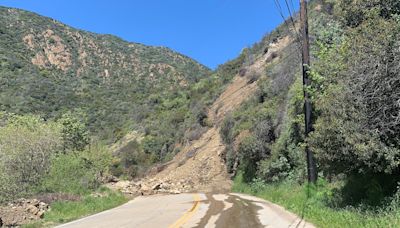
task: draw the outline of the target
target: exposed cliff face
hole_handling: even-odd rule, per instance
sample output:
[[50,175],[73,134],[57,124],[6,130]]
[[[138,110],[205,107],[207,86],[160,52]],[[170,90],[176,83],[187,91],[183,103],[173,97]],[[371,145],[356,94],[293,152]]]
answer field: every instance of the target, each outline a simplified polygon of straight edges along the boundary
[[[54,20],[21,10],[0,7],[0,30],[3,41],[1,57],[8,57],[12,54],[26,64],[30,63],[41,69],[55,70],[79,76],[91,74],[96,74],[100,77],[128,81],[148,78],[165,83],[165,80],[173,82],[191,82],[209,73],[207,68],[184,56],[162,47],[152,47],[134,43],[130,43],[110,35],[99,35],[72,28]],[[18,58],[18,54],[24,55]]]

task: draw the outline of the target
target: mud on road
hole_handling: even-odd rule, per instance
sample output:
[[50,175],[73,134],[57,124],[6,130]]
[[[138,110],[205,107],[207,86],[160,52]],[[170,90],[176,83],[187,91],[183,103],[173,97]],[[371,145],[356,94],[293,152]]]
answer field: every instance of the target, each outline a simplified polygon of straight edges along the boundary
[[176,228],[181,227],[185,228],[202,227],[233,228],[286,227],[301,227],[312,228],[314,226],[306,222],[299,217],[287,211],[281,207],[261,199],[243,194],[212,194],[186,193],[188,194],[140,196],[120,207],[95,215],[60,226],[67,228],[84,228],[88,227],[105,228],[111,227],[120,228],[124,227],[147,228],[156,228],[161,227]]

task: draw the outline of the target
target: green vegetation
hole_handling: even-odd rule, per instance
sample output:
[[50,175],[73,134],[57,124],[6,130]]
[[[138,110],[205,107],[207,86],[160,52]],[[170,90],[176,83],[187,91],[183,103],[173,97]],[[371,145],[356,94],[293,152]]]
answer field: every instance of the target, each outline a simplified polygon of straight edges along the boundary
[[[51,201],[51,210],[45,214],[44,220],[31,226],[40,226],[50,223],[63,223],[87,215],[114,207],[128,201],[124,196],[99,187],[110,172],[112,161],[112,155],[105,145],[90,143],[86,139],[88,133],[83,124],[69,116],[65,116],[58,121],[45,121],[37,116],[27,115],[23,116],[0,113],[0,203],[6,203],[21,197],[36,197],[40,195],[44,196],[54,194],[67,195],[78,201],[68,202],[62,196]],[[98,196],[91,195],[94,191]]]
[[[46,119],[58,119],[67,113],[74,116],[78,116],[89,129],[92,136],[109,143],[113,143],[132,130],[139,130],[157,138],[161,146],[172,147],[166,138],[178,139],[183,132],[186,116],[190,105],[191,85],[207,77],[211,72],[205,67],[184,56],[162,47],[151,47],[133,43],[129,43],[109,35],[99,35],[74,29],[48,18],[20,10],[0,7],[0,82],[1,86],[0,97],[0,110],[21,115],[28,114],[39,115]],[[165,130],[173,125],[179,127],[177,133]]]
[[23,116],[2,114],[2,123],[0,126],[0,182],[1,180],[0,202],[9,201],[21,197],[29,196],[33,194],[46,193],[59,193],[86,194],[97,189],[99,187],[102,180],[109,172],[111,164],[112,156],[107,147],[97,144],[89,144],[79,150],[70,150],[69,145],[77,145],[81,143],[82,137],[78,137],[73,140],[64,140],[71,135],[77,135],[73,132],[79,132],[79,135],[86,135],[85,129],[75,127],[82,126],[78,123],[71,124],[72,128],[65,124],[65,118],[59,122],[49,121],[45,121],[36,116],[27,115]]
[[[225,159],[229,172],[236,175],[234,190],[254,194],[283,205],[314,223],[324,227],[356,226],[361,227],[399,226],[400,140],[400,5],[397,0],[315,0],[310,2],[310,16],[312,63],[310,70],[312,85],[305,89],[312,95],[314,130],[308,139],[304,137],[303,93],[299,48],[293,32],[284,24],[263,38],[261,42],[243,50],[239,57],[223,64],[214,73],[190,59],[165,48],[129,43],[109,35],[99,35],[73,29],[52,20],[28,12],[0,7],[0,202],[41,193],[63,192],[83,196],[89,206],[81,202],[58,203],[46,219],[59,222],[60,217],[72,219],[93,211],[90,205],[105,209],[112,205],[104,198],[96,199],[87,195],[99,188],[103,178],[109,174],[130,178],[141,176],[151,165],[167,161],[180,150],[180,146],[199,138],[210,125],[206,109],[218,96],[234,75],[249,76],[249,83],[257,81],[259,91],[238,109],[226,116],[221,128],[221,137],[226,146]],[[278,53],[271,53],[264,75],[247,71],[256,58],[269,52],[270,44],[278,42],[288,36],[294,40]],[[306,173],[304,150],[306,144],[315,152],[320,180],[316,186],[305,185]],[[136,136],[116,151],[108,151],[107,147],[133,132]],[[116,202],[124,202],[122,197],[110,194],[109,198],[117,197]]]
[[226,83],[234,76],[236,69],[245,61],[242,57],[222,65],[213,73],[208,69],[189,58],[163,47],[153,47],[127,42],[113,36],[95,34],[71,28],[54,20],[21,10],[0,7],[0,111],[22,115],[36,115],[46,120],[61,123],[64,127],[62,131],[63,150],[82,150],[92,141],[110,145],[118,141],[128,133],[135,132],[143,137],[134,147],[122,148],[123,152],[114,150],[113,170],[116,174],[131,178],[141,174],[151,165],[171,158],[176,152],[175,145],[196,139],[208,126],[206,107],[216,99]]
[[99,194],[104,194],[104,196],[98,197],[93,196],[89,195],[84,196],[82,200],[73,202],[63,201],[56,202],[51,205],[51,211],[45,214],[44,219],[38,222],[22,226],[28,228],[52,226],[57,224],[64,223],[81,218],[88,215],[93,214],[106,210],[111,209],[128,201],[122,194],[118,193],[111,192],[108,190],[101,190]]
[[285,182],[272,184],[268,184],[260,180],[256,180],[250,184],[244,182],[242,175],[237,175],[234,182],[233,191],[254,195],[272,202],[281,205],[291,212],[295,213],[318,227],[400,227],[400,212],[398,195],[394,196],[391,201],[386,207],[376,208],[344,207],[346,208],[332,207],[334,192],[339,187],[332,183],[330,184],[320,179],[317,185],[300,185],[295,183]]
[[11,116],[6,120],[7,124],[0,128],[0,186],[0,202],[10,199],[14,199],[33,192],[35,187],[40,185],[42,179],[51,167],[51,157],[56,153],[61,150],[61,134],[56,123],[45,123],[38,118],[33,116]]
[[[231,173],[241,173],[236,178],[234,190],[258,195],[283,205],[314,223],[323,227],[397,227],[399,223],[399,182],[400,159],[399,82],[400,75],[399,60],[400,22],[399,18],[400,6],[398,1],[315,0],[310,2],[310,24],[312,41],[311,46],[313,60],[310,72],[312,84],[308,89],[314,109],[314,130],[306,141],[304,137],[303,95],[300,62],[298,58],[295,42],[287,47],[279,55],[280,59],[267,66],[266,75],[258,81],[259,90],[256,95],[230,116],[226,117],[220,133],[227,148],[225,161]],[[304,149],[306,142],[315,153],[320,178],[327,181],[314,186],[305,186],[306,174]],[[287,35],[296,36],[283,25],[249,50],[248,53],[259,53],[272,42]],[[233,142],[239,142],[239,147],[232,146]],[[247,132],[245,138],[239,137],[243,132]],[[308,199],[306,192],[307,188],[310,194]]]

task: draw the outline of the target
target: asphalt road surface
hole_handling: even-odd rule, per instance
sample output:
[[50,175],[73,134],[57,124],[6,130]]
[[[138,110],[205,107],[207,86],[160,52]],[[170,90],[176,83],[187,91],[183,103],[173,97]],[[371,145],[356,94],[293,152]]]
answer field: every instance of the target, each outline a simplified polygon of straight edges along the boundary
[[158,195],[142,197],[138,197],[124,205],[104,212],[59,226],[61,228],[87,228],[91,227],[100,228],[123,228],[127,227],[138,228],[159,228],[166,227],[170,228],[187,227],[207,227],[236,228],[281,227],[315,227],[297,216],[274,204],[255,197],[239,194],[179,194],[175,195]]

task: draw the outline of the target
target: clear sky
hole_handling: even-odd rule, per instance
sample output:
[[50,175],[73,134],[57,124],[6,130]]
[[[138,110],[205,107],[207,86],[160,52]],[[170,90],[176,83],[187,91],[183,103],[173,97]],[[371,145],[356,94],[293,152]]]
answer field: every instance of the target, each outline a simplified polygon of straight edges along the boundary
[[[188,56],[213,69],[218,65],[236,57],[244,47],[249,46],[261,39],[263,35],[270,31],[283,21],[273,0],[0,0],[0,5],[19,8],[35,12],[39,14],[53,18],[73,27],[97,33],[113,34],[129,41],[158,46],[165,46]],[[298,9],[298,0],[288,1],[290,6],[292,1],[294,8]],[[286,7],[284,0],[280,0],[282,7]]]

